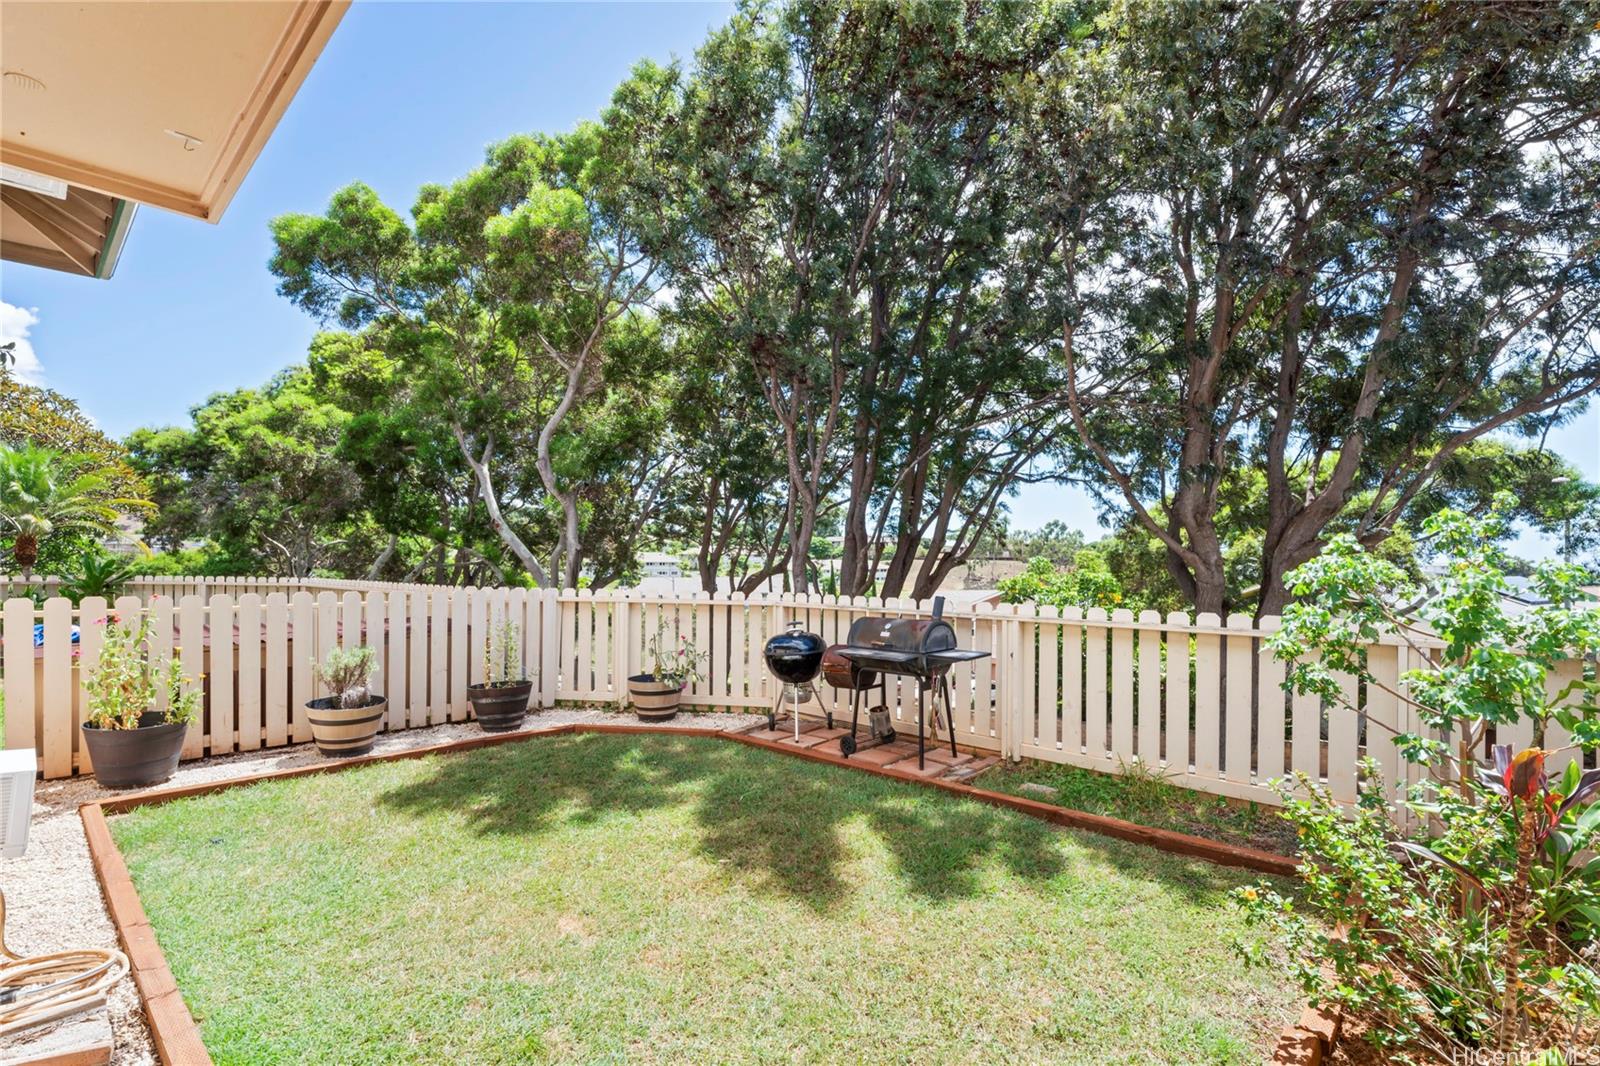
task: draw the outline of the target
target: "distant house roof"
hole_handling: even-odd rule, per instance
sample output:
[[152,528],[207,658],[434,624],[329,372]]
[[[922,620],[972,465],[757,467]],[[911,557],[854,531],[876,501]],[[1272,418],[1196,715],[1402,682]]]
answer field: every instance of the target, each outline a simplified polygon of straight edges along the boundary
[[996,589],[941,589],[934,594],[945,598],[947,608],[953,610],[970,610],[982,603],[997,605],[1000,601],[1001,593]]
[[1523,576],[1509,576],[1504,579],[1510,588],[1509,597],[1518,601],[1531,605],[1542,604],[1548,602],[1547,598],[1540,594],[1531,578]]

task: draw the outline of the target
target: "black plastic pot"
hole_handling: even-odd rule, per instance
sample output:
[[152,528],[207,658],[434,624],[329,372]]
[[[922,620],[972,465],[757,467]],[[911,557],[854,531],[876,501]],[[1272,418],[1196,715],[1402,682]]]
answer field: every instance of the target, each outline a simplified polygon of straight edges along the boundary
[[131,730],[97,728],[87,723],[81,726],[82,736],[91,760],[95,779],[100,785],[110,788],[146,787],[168,781],[177,769],[187,728],[186,724],[165,722],[163,713],[151,711],[141,715],[139,727]]
[[526,715],[532,689],[532,680],[523,680],[512,684],[496,686],[480,685],[468,685],[467,694],[480,728],[485,732],[495,733],[508,731],[516,728]]

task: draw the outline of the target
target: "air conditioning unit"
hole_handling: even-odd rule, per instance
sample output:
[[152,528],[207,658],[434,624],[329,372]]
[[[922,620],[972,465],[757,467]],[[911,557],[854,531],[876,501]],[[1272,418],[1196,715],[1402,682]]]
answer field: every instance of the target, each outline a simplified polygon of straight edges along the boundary
[[9,858],[21,856],[27,847],[37,765],[35,752],[30,748],[0,750],[0,857]]

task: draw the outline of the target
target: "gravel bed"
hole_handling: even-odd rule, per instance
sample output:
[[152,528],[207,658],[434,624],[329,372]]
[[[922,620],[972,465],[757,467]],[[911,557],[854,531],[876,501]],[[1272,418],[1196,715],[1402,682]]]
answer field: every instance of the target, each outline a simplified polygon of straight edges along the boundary
[[[0,890],[6,895],[5,936],[10,949],[27,956],[70,947],[117,947],[116,937],[91,865],[77,807],[118,793],[98,787],[90,777],[37,783],[28,851],[22,857],[0,861]],[[196,760],[182,765],[167,786],[191,784],[301,766],[322,761],[312,744]],[[144,1066],[157,1061],[133,983],[126,977],[111,990],[110,1011],[115,1043],[112,1066]],[[481,735],[476,724],[460,723],[379,735],[374,753],[390,752]],[[558,708],[529,715],[529,727],[585,722],[634,721],[634,716],[596,709]],[[661,725],[743,729],[765,721],[764,715],[731,713],[683,714]],[[0,1049],[0,1065],[7,1059]]]

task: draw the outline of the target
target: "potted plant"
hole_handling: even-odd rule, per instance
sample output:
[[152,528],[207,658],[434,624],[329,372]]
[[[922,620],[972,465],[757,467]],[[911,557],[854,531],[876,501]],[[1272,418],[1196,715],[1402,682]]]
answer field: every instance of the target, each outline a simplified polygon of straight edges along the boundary
[[483,682],[468,686],[467,693],[479,726],[483,731],[493,733],[509,731],[517,727],[526,714],[533,683],[521,674],[520,640],[516,625],[507,618],[490,632],[484,648]]
[[[167,781],[177,769],[187,727],[198,715],[202,694],[198,687],[186,690],[181,666],[176,659],[153,660],[146,655],[151,629],[148,619],[141,619],[137,626],[122,623],[115,615],[99,621],[104,627],[100,656],[85,680],[86,720],[80,725],[97,783],[110,788],[144,787]],[[155,710],[158,698],[165,696],[165,710]]]
[[320,752],[326,756],[347,757],[365,754],[371,750],[386,711],[386,698],[370,691],[371,680],[377,672],[376,653],[371,647],[362,646],[348,649],[331,648],[320,664],[312,662],[317,677],[328,690],[329,695],[311,700],[306,706],[314,740]]
[[654,721],[671,719],[678,711],[682,690],[692,681],[700,681],[699,663],[709,656],[698,651],[688,638],[678,636],[674,642],[663,621],[646,649],[653,666],[651,672],[629,677],[629,694],[636,713],[643,720]]

